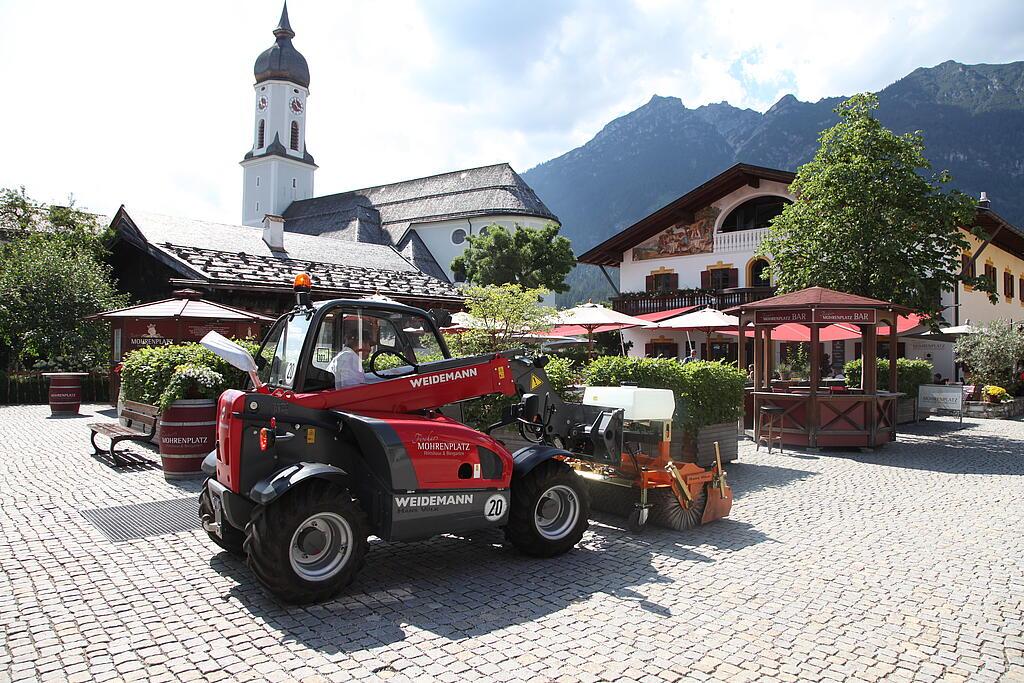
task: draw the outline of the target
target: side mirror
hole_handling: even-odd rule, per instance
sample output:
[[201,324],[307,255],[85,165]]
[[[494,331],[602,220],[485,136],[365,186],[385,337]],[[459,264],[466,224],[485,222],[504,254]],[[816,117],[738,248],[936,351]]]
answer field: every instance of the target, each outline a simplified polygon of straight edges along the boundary
[[262,383],[259,379],[257,372],[257,363],[245,348],[214,331],[210,331],[200,340],[200,344],[234,367],[247,373],[253,382],[255,389],[261,387]]

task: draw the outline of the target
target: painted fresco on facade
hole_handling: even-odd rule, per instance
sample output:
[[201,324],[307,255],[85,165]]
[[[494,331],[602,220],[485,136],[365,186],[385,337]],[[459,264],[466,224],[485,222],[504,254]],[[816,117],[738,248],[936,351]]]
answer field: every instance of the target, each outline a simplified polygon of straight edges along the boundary
[[634,261],[713,252],[714,238],[714,226],[720,210],[712,205],[696,212],[692,222],[673,225],[655,237],[633,248],[632,253]]

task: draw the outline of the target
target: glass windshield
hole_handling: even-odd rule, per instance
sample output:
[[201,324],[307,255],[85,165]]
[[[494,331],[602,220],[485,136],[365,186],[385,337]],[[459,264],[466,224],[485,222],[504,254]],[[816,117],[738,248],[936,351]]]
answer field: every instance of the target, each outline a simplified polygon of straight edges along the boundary
[[289,315],[278,322],[268,335],[260,349],[257,361],[259,366],[259,376],[262,382],[270,386],[292,389],[303,344],[310,324],[311,314],[300,313]]

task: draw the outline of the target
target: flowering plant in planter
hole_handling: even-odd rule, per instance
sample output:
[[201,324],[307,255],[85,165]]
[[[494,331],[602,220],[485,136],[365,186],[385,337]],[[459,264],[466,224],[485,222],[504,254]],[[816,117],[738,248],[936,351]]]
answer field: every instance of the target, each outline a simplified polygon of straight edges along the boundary
[[1004,388],[994,385],[989,385],[984,388],[983,395],[986,401],[993,403],[999,403],[1011,400],[1011,397]]
[[162,412],[168,410],[175,401],[186,399],[207,399],[216,398],[221,392],[225,381],[223,375],[208,367],[195,364],[183,364],[176,368],[167,386],[161,395],[159,401],[159,407]]

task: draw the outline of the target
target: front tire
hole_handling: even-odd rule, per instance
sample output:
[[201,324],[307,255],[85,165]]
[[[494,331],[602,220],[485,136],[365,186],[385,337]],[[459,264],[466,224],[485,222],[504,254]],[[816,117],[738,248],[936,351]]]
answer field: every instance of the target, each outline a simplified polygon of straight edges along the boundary
[[537,557],[551,557],[568,551],[578,543],[589,526],[589,494],[584,482],[566,463],[556,460],[548,460],[538,465],[524,476],[513,478],[509,518],[505,531],[506,539],[522,553]]
[[368,545],[367,520],[358,503],[343,486],[315,479],[286,494],[268,506],[259,506],[254,510],[245,543],[249,566],[260,581],[274,594],[286,602],[304,604],[323,601],[332,597],[351,582],[364,563]]
[[[237,557],[244,557],[245,553],[243,547],[245,536],[243,531],[231,525],[222,514],[221,537],[209,531],[206,532],[210,539],[218,546]],[[215,521],[215,516],[208,488],[204,485],[199,497],[199,516],[202,521]]]

